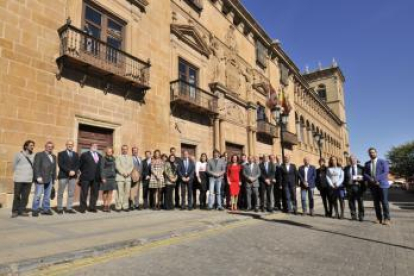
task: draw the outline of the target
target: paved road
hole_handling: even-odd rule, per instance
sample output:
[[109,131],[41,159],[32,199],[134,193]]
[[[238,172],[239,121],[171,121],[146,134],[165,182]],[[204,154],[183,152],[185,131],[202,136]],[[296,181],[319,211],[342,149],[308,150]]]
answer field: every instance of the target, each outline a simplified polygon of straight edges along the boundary
[[373,224],[374,216],[372,207],[367,208],[367,221],[361,223],[348,220],[327,219],[320,216],[314,217],[290,216],[279,214],[262,219],[241,221],[215,230],[203,232],[178,239],[173,239],[150,245],[116,252],[96,258],[87,259],[67,265],[58,266],[42,271],[46,275],[207,275],[388,275],[412,275],[414,268],[414,195],[394,190],[390,196],[394,202],[392,211],[393,223],[391,227]]

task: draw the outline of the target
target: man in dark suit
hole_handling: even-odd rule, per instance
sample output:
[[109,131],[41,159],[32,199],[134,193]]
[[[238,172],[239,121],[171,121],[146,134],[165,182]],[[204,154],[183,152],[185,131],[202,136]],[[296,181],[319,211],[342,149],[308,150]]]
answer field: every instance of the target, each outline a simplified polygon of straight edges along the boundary
[[309,203],[309,215],[312,216],[314,215],[314,194],[316,175],[316,168],[312,165],[310,165],[309,157],[304,157],[304,164],[299,169],[299,176],[301,191],[301,198],[303,215],[307,213],[307,202],[306,198],[308,197]]
[[354,155],[350,155],[350,160],[351,164],[344,168],[344,185],[346,189],[348,195],[349,205],[352,220],[357,220],[356,202],[358,202],[358,217],[359,221],[363,221],[364,217],[363,195],[365,191],[365,185],[363,177],[364,173],[364,167],[358,164],[357,159]]
[[246,209],[247,207],[246,199],[247,201],[246,192],[246,180],[243,175],[243,169],[246,164],[248,164],[247,157],[247,155],[243,153],[241,156],[240,166],[242,167],[240,172],[240,176],[241,184],[240,191],[238,199],[238,208],[241,209]]
[[57,207],[57,214],[63,214],[63,195],[67,186],[68,189],[68,193],[66,213],[72,214],[76,213],[72,208],[74,198],[76,183],[77,173],[79,169],[79,157],[77,153],[73,151],[74,143],[71,139],[66,142],[66,150],[62,151],[58,153],[58,163],[59,169],[58,180]]
[[[180,202],[181,188],[181,181],[180,177],[178,177],[175,187],[175,208],[180,208],[181,206]],[[182,160],[181,158],[177,156],[175,147],[171,147],[170,150],[170,155],[176,156],[175,157],[175,163],[177,169],[181,164]]]
[[186,197],[188,197],[188,209],[191,210],[193,209],[193,185],[195,169],[195,165],[194,161],[189,158],[189,153],[186,149],[183,153],[183,157],[182,158],[181,163],[178,168],[178,176],[180,177],[181,181],[181,210],[185,210],[185,205]]
[[317,169],[316,174],[316,186],[320,192],[320,196],[321,196],[324,208],[325,213],[325,217],[332,217],[333,205],[332,193],[333,193],[331,186],[328,184],[327,177],[327,172],[326,161],[323,157],[319,161],[319,163],[320,167]]
[[261,209],[263,213],[266,208],[269,212],[274,213],[274,191],[275,167],[269,160],[269,156],[263,155],[262,160],[264,161],[259,164],[261,175],[259,179],[260,183],[260,191]]
[[100,173],[99,169],[102,156],[97,152],[98,146],[96,143],[92,143],[89,151],[84,152],[80,157],[80,173],[81,171],[80,180],[81,187],[80,202],[80,212],[85,213],[87,206],[87,201],[89,190],[90,188],[89,207],[89,211],[96,213],[96,203],[98,198],[99,192],[100,177]]
[[54,146],[53,142],[47,142],[45,145],[45,150],[36,154],[34,159],[33,168],[33,173],[35,185],[35,193],[33,201],[32,210],[32,216],[37,217],[39,213],[40,201],[43,194],[42,211],[42,215],[52,215],[50,208],[50,199],[51,193],[54,183],[56,179],[56,173],[57,167],[56,163],[57,159],[53,153]]
[[368,152],[371,160],[366,162],[364,170],[364,179],[368,182],[372,195],[377,218],[377,223],[389,226],[390,224],[390,217],[388,197],[388,192],[390,185],[388,180],[389,168],[388,162],[385,160],[377,158],[377,152],[375,148],[370,148]]
[[252,194],[254,197],[254,202],[255,204],[254,211],[257,212],[259,211],[259,203],[260,205],[259,198],[259,179],[261,175],[260,169],[257,163],[257,158],[253,156],[249,156],[248,161],[250,162],[244,166],[243,171],[243,175],[246,180],[246,188],[247,204],[247,208],[248,210],[252,210]]
[[288,212],[290,213],[297,214],[296,187],[298,183],[298,175],[297,170],[295,165],[290,163],[290,156],[286,155],[283,158],[283,164],[279,168],[277,175],[278,181],[283,186],[284,197],[286,209],[284,209],[284,212]]
[[282,211],[283,210],[285,206],[285,202],[283,193],[283,189],[282,185],[278,180],[278,174],[277,176],[280,167],[282,163],[280,158],[281,157],[272,155],[270,159],[271,163],[274,168],[275,173],[274,178],[274,192],[275,206],[274,210]]
[[151,176],[151,155],[152,157],[151,151],[146,151],[145,154],[145,159],[143,160],[142,167],[142,176],[143,196],[143,205],[144,209],[148,209],[150,207],[154,207],[154,205],[150,191],[149,185]]

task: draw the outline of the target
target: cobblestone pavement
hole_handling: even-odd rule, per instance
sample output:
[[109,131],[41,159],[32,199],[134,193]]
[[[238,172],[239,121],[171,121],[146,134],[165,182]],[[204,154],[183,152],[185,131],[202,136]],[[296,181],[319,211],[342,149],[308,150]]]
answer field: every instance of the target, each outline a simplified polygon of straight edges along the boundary
[[291,216],[280,214],[260,219],[243,221],[233,225],[223,226],[221,229],[178,240],[165,241],[154,245],[133,250],[115,253],[102,258],[91,259],[42,271],[45,275],[201,275],[388,275],[412,275],[414,268],[414,194],[407,194],[401,191],[392,191],[391,199],[395,201],[392,205],[392,223],[390,227],[374,224],[374,211],[368,202],[366,221],[361,223],[348,220],[327,219],[321,216],[312,217],[304,216]]

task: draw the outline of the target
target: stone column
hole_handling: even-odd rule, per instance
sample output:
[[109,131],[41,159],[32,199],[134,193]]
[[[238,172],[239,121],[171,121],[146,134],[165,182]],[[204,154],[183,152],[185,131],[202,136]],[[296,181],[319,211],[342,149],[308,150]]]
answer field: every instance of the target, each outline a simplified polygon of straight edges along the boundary
[[224,124],[224,120],[220,120],[219,123],[219,130],[220,136],[219,134],[220,147],[220,151],[222,154],[226,150],[225,141],[225,135]]
[[220,129],[219,124],[220,126],[219,120],[218,118],[214,118],[213,126],[214,140],[214,149],[220,150]]

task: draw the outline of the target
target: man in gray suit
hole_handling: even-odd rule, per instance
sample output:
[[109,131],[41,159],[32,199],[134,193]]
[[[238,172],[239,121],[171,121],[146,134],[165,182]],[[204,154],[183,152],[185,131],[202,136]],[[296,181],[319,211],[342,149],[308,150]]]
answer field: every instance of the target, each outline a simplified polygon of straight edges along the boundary
[[254,211],[257,212],[259,211],[259,179],[261,175],[260,169],[257,163],[257,158],[253,156],[249,156],[248,161],[250,162],[244,166],[243,171],[243,175],[246,180],[246,187],[247,205],[247,209],[250,210],[252,209],[252,195],[254,196],[255,200],[255,204]]
[[[134,146],[133,148],[132,146],[132,151],[133,165],[135,170],[139,173],[140,177],[140,179],[136,182],[132,182],[131,188],[130,199],[130,209],[133,209],[140,210],[139,202],[140,198],[140,194],[142,178],[142,159],[139,157],[138,152],[139,152],[138,147]],[[133,196],[134,192],[133,188],[136,188],[136,195],[135,197]]]
[[56,179],[56,173],[57,167],[56,163],[57,159],[56,156],[52,152],[54,148],[54,144],[51,142],[47,142],[45,145],[45,150],[36,154],[34,159],[33,168],[33,175],[35,183],[35,193],[33,201],[32,210],[32,216],[37,217],[39,213],[40,202],[43,194],[42,209],[42,215],[52,215],[50,208],[50,199],[51,193],[54,183]]
[[221,197],[220,192],[221,194],[221,186],[223,181],[223,177],[226,171],[226,164],[224,160],[220,158],[220,152],[217,150],[213,150],[213,157],[215,158],[209,160],[207,166],[207,173],[209,176],[209,191],[208,210],[212,210],[214,202],[214,197],[217,204],[217,209],[220,211],[224,210],[222,206]]
[[128,146],[124,144],[121,148],[121,155],[117,157],[115,161],[116,173],[116,180],[118,189],[116,190],[118,191],[115,203],[116,211],[120,212],[122,209],[126,212],[129,212],[129,201],[128,201],[130,193],[131,185],[131,175],[134,167],[133,162],[133,158],[130,156],[128,156]]

